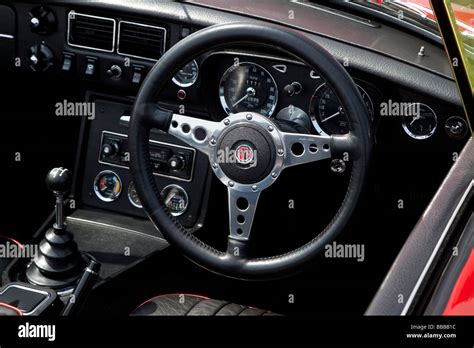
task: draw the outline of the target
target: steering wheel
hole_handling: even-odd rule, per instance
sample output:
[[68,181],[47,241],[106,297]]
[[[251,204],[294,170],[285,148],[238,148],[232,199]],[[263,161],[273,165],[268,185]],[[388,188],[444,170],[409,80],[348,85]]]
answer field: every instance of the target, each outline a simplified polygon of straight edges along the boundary
[[[259,279],[276,278],[301,269],[303,265],[315,257],[344,229],[356,206],[367,174],[371,147],[371,133],[366,108],[357,87],[348,73],[325,49],[301,34],[272,25],[264,26],[247,23],[232,23],[214,26],[201,30],[180,41],[165,53],[149,73],[137,95],[129,129],[129,145],[131,170],[138,195],[148,216],[169,242],[181,250],[184,255],[204,268],[226,276],[247,279]],[[328,136],[283,132],[273,120],[254,112],[246,112],[231,114],[218,123],[171,112],[160,108],[156,102],[157,97],[180,67],[203,53],[231,46],[255,43],[290,54],[321,74],[340,100],[350,124],[350,131],[347,135]],[[305,245],[281,255],[257,258],[252,258],[248,251],[251,229],[260,194],[277,180],[283,170],[290,167],[330,158],[335,154],[347,152],[352,160],[352,170],[347,192],[339,210],[326,228]],[[171,214],[166,207],[156,186],[149,159],[149,140],[152,127],[168,133],[207,155],[213,172],[228,189],[229,229],[227,251],[219,251],[208,245],[186,230]],[[228,149],[234,151],[235,161],[222,161],[219,156]]]

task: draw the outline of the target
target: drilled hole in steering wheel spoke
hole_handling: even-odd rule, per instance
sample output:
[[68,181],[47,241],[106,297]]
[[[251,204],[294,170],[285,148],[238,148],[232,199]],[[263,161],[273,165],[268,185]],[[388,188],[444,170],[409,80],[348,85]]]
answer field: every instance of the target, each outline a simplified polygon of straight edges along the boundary
[[244,216],[242,215],[238,215],[237,218],[237,222],[240,224],[244,224],[246,220]]
[[312,153],[316,153],[318,151],[318,147],[317,144],[312,143],[312,144],[309,145],[309,151]]
[[247,199],[243,197],[241,197],[237,199],[236,204],[238,209],[242,211],[244,211],[248,209],[249,205],[249,203]]
[[193,131],[195,139],[199,141],[204,141],[207,137],[207,132],[204,128],[200,127],[198,127]]
[[188,134],[190,132],[191,128],[189,124],[182,124],[181,127],[181,131],[182,129],[183,133]]
[[296,142],[297,143],[293,143],[291,147],[291,151],[293,155],[299,157],[303,155],[305,150],[305,149],[302,143]]

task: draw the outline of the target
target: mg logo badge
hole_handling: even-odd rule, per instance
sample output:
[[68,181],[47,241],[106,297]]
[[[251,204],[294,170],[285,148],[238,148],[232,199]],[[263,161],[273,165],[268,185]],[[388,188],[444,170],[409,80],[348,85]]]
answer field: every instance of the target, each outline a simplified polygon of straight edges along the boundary
[[248,145],[242,144],[237,147],[235,151],[235,156],[237,163],[244,165],[248,164],[253,163],[254,159],[254,150]]

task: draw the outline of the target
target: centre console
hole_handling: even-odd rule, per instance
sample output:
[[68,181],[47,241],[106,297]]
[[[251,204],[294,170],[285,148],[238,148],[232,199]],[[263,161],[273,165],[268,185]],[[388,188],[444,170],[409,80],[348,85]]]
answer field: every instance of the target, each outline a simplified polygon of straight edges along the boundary
[[[133,179],[129,170],[130,162],[130,155],[128,149],[128,126],[133,105],[132,101],[115,99],[104,96],[90,96],[90,103],[94,103],[96,114],[93,120],[84,120],[88,125],[85,136],[86,141],[84,157],[81,159],[83,175],[76,190],[80,196],[80,200],[84,205],[126,215],[145,218],[146,216],[134,187]],[[158,131],[152,131],[150,138],[150,162],[159,191],[172,214],[183,226],[191,230],[200,225],[206,206],[210,176],[209,164],[206,156],[169,135]]]
[[0,288],[0,304],[3,304],[7,308],[12,309],[11,314],[4,313],[3,315],[33,316],[41,314],[47,311],[51,311],[57,298],[56,292],[48,288],[20,282],[12,282]]

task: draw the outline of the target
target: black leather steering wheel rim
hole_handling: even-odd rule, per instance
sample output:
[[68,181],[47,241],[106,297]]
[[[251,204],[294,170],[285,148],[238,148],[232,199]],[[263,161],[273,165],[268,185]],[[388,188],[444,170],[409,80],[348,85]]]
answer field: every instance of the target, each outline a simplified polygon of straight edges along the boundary
[[[262,279],[275,278],[300,270],[302,266],[321,252],[326,244],[332,242],[347,224],[355,208],[367,175],[371,150],[371,133],[365,105],[355,84],[350,76],[337,60],[319,45],[302,34],[272,25],[263,26],[249,23],[234,23],[209,27],[197,32],[182,40],[167,51],[149,73],[138,93],[132,114],[129,130],[129,139],[130,163],[136,189],[145,210],[151,220],[169,242],[177,247],[190,259],[206,269],[231,277],[249,279]],[[239,240],[229,238],[227,252],[219,251],[206,244],[184,229],[166,208],[156,185],[149,158],[149,147],[150,129],[157,128],[167,132],[170,128],[172,113],[157,108],[156,101],[157,95],[162,91],[180,67],[203,53],[235,45],[256,42],[289,53],[319,72],[338,97],[350,122],[350,132],[348,136],[331,137],[331,147],[334,152],[349,151],[352,161],[352,171],[347,192],[338,212],[326,228],[313,239],[299,248],[280,255],[262,258],[251,258],[246,254],[247,244]],[[230,251],[236,248],[243,251],[237,257]]]

